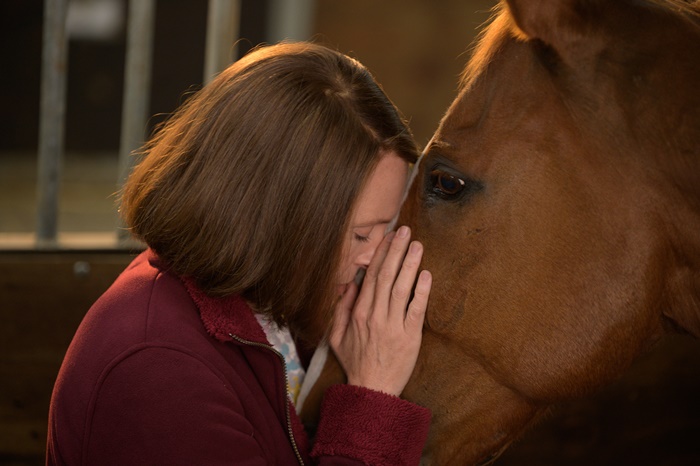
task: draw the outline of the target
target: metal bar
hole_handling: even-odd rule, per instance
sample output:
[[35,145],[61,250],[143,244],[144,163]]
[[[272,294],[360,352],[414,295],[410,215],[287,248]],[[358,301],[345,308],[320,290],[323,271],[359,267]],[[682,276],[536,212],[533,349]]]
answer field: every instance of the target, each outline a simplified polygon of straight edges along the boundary
[[240,14],[240,0],[209,0],[208,10],[204,76],[204,84],[208,83],[213,77],[232,63],[237,57],[235,42],[239,34]]
[[[150,100],[151,67],[155,10],[155,0],[130,0],[129,5],[126,58],[119,158],[118,189],[121,189],[136,161],[133,152],[142,147],[145,139]],[[129,235],[120,218],[118,221],[117,236],[119,240],[127,240]]]
[[59,190],[63,152],[68,44],[66,33],[67,0],[45,0],[44,7],[40,117],[37,184],[37,226],[36,230],[38,247],[51,247],[57,244],[57,230]]
[[267,25],[267,39],[270,43],[274,43],[285,40],[292,41],[301,41],[310,39],[313,32],[314,13],[316,9],[316,0],[268,0],[268,5],[269,13]]

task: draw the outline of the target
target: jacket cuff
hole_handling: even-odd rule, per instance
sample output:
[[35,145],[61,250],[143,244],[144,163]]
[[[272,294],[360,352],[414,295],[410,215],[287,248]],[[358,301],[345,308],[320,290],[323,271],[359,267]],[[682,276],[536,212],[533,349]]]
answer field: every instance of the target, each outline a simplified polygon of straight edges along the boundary
[[334,385],[327,390],[324,397],[316,439],[312,453],[313,457],[330,456],[343,456],[359,460],[370,465],[401,465],[418,464],[427,438],[431,415],[428,409],[394,396],[352,385]]

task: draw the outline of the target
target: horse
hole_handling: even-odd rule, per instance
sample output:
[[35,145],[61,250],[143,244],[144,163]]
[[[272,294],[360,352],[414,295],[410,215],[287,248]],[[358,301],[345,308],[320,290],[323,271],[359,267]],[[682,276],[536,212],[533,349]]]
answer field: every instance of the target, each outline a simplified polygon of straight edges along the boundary
[[[671,0],[503,0],[482,32],[460,80],[459,91],[424,150],[399,218],[424,245],[423,265],[434,277],[419,360],[402,397],[431,409],[433,418],[422,462],[427,465],[481,465],[490,463],[560,402],[588,396],[620,377],[632,363],[669,335],[680,333],[700,337],[700,26],[700,4]],[[323,388],[343,378],[332,354],[300,413],[305,423],[314,418]]]

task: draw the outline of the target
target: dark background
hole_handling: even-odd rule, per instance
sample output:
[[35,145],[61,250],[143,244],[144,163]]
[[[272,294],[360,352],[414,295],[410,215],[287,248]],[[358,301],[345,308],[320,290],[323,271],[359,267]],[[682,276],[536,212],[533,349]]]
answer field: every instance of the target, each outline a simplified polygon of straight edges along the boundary
[[[65,140],[65,151],[95,151],[118,150],[120,134],[125,58],[126,24],[118,36],[110,40],[71,40],[69,46]],[[0,114],[0,126],[3,136],[0,140],[0,151],[36,152],[38,144],[39,100],[41,61],[41,44],[43,21],[43,0],[3,0],[0,4],[0,42],[3,48],[3,70],[0,76],[0,101],[5,109]],[[185,99],[188,93],[201,88],[204,60],[207,2],[199,0],[158,0],[156,6],[150,108],[150,128],[156,125]],[[242,0],[241,36],[247,38],[238,45],[243,54],[251,47],[265,40],[265,18],[267,6],[265,1]],[[126,18],[127,3],[123,2],[122,6]]]

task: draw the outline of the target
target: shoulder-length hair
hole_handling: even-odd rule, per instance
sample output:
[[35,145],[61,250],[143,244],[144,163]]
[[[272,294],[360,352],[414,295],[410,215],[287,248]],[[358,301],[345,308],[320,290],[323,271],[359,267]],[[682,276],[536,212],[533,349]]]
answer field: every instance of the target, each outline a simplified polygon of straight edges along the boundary
[[409,162],[416,161],[417,151],[412,135],[400,114],[364,66],[352,58],[320,45],[309,43],[285,43],[256,49],[237,61],[181,106],[144,148],[145,158],[132,172],[122,191],[121,213],[132,234],[144,241],[177,275],[192,277],[205,292],[213,296],[240,294],[260,312],[270,315],[279,325],[287,325],[299,337],[311,343],[318,342],[331,320],[336,276],[342,253],[345,234],[356,198],[382,154],[391,150]]

